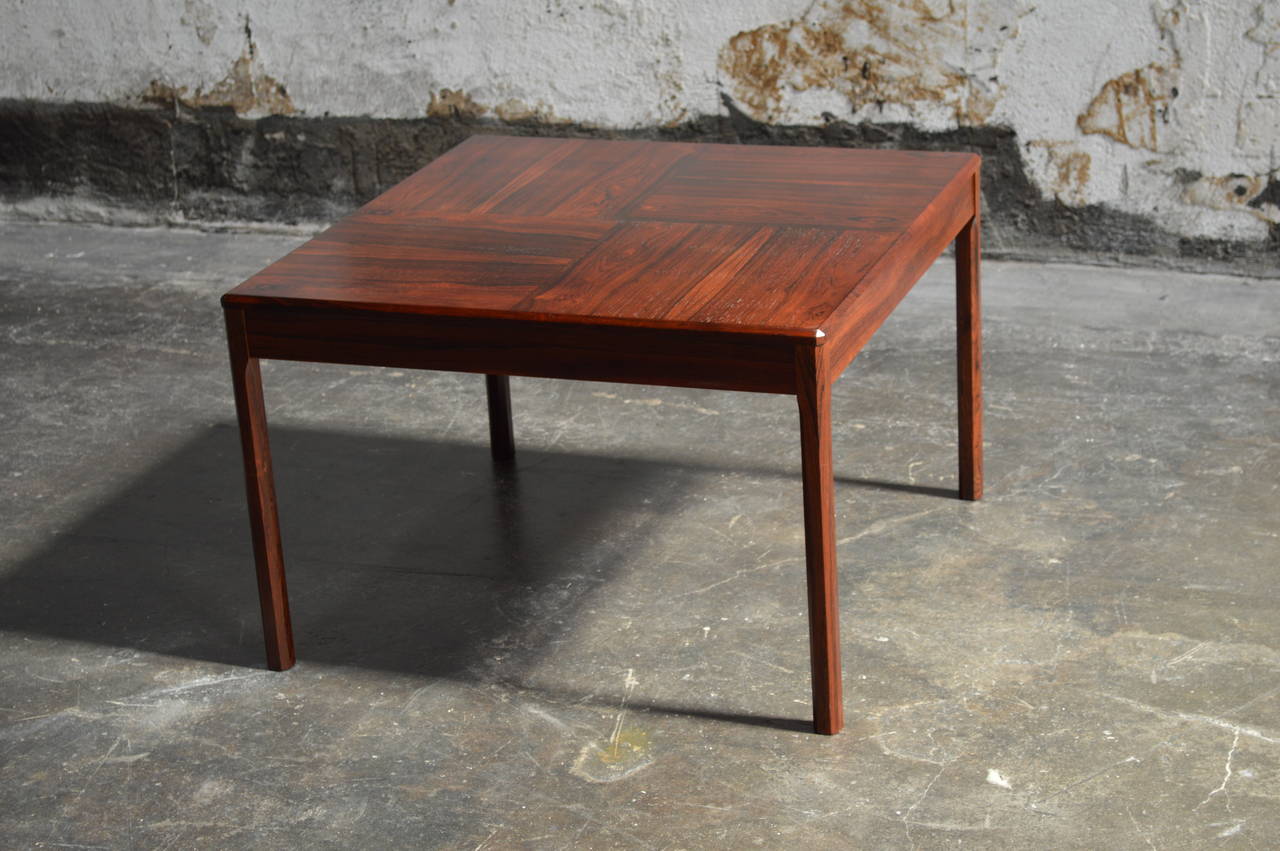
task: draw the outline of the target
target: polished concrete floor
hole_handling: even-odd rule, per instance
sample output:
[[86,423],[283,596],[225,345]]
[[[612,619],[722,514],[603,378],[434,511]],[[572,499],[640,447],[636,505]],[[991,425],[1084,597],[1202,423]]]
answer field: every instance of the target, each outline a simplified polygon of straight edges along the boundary
[[512,381],[520,459],[514,473],[497,474],[488,460],[483,385],[479,376],[280,363],[264,366],[300,663],[286,674],[265,671],[218,295],[298,241],[283,236],[0,225],[0,476],[0,846],[96,848],[1091,848],[1277,847],[1280,829],[1280,282],[1136,270],[995,263],[986,265],[987,498],[977,505],[956,500],[951,295],[947,263],[935,266],[834,388],[834,410],[847,730],[833,739],[810,734],[796,409],[788,397],[523,379]]

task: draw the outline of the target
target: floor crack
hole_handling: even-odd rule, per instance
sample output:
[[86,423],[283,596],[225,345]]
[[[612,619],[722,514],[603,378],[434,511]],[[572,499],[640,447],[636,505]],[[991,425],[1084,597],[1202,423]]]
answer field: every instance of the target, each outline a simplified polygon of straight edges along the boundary
[[1232,761],[1239,747],[1241,731],[1238,726],[1234,731],[1233,740],[1227,755],[1224,776],[1219,786],[1210,792],[1193,810],[1197,810],[1209,802],[1215,795],[1222,793],[1226,802],[1227,811],[1231,811],[1229,795],[1226,790],[1233,773]]

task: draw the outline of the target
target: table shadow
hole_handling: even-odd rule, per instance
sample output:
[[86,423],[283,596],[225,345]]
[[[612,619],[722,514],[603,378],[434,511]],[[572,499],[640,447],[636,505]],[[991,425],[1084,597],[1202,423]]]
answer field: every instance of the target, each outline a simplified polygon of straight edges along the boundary
[[[695,476],[706,474],[707,466],[520,449],[515,466],[494,466],[485,446],[273,425],[272,440],[296,640],[301,660],[425,676],[476,680],[496,651],[517,661],[504,668],[505,677],[533,667],[572,626],[577,610],[686,499],[696,496]],[[237,430],[225,422],[197,434],[0,579],[0,629],[240,666],[265,667],[244,500]],[[787,729],[808,729],[810,722],[655,703],[650,710]],[[854,479],[856,485],[933,494],[938,489]],[[546,605],[563,605],[553,619],[545,616]],[[796,523],[801,522],[797,481]]]
[[[555,645],[558,634],[572,629],[577,608],[629,561],[627,556],[693,493],[697,467],[522,449],[514,467],[495,467],[485,446],[273,426],[272,439],[296,641],[303,661],[475,681],[496,652],[512,658],[502,674],[518,679]],[[236,666],[265,667],[243,492],[237,430],[228,422],[200,432],[0,578],[0,629]],[[771,721],[691,708],[653,708],[755,724]],[[564,606],[553,618],[545,616],[548,605]]]
[[836,485],[849,485],[861,488],[914,494],[923,496],[956,499],[960,499],[958,488],[949,488],[853,477],[836,474],[834,478]]

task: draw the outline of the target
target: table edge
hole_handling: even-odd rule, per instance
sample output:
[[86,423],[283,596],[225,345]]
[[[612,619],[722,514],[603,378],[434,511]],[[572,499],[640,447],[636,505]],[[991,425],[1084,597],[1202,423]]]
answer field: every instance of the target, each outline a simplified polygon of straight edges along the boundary
[[827,332],[818,325],[797,327],[783,326],[756,326],[709,322],[689,322],[618,317],[532,312],[518,312],[470,308],[424,307],[361,301],[357,302],[246,295],[232,291],[224,294],[220,301],[224,310],[236,309],[245,310],[286,308],[330,314],[349,314],[353,316],[392,315],[405,318],[420,317],[425,321],[438,318],[455,318],[534,325],[563,325],[587,328],[614,327],[646,330],[676,334],[723,335],[736,338],[754,338],[775,343],[783,340],[821,346],[827,341]]

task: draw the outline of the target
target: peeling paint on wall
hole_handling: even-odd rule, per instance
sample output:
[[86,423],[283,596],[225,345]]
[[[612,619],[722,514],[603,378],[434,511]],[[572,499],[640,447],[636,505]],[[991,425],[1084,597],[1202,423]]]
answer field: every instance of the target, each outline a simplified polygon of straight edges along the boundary
[[1225,176],[1201,176],[1189,182],[1184,189],[1183,196],[1187,203],[1219,210],[1237,210],[1255,216],[1261,220],[1273,223],[1280,223],[1280,183],[1263,175],[1248,175],[1234,174]]
[[530,105],[516,98],[509,98],[493,106],[493,111],[502,121],[510,123],[530,122],[553,125],[568,123],[564,120],[557,118],[550,106],[542,102]]
[[1044,152],[1050,171],[1055,175],[1051,188],[1055,198],[1063,203],[1075,206],[1081,206],[1087,202],[1086,189],[1089,183],[1092,158],[1089,153],[1078,149],[1073,143],[1042,140],[1034,140],[1027,146],[1033,150],[1038,149]]
[[1260,194],[1266,183],[1265,178],[1254,177],[1243,175],[1229,175],[1224,177],[1201,176],[1188,183],[1184,194],[1189,202],[1221,209],[1247,205],[1248,201]]
[[436,92],[432,93],[425,113],[430,117],[443,118],[467,119],[474,120],[479,118],[488,112],[488,108],[478,103],[466,91],[443,88]]
[[1085,134],[1103,134],[1132,147],[1159,151],[1160,126],[1169,122],[1168,104],[1178,96],[1175,72],[1160,65],[1152,64],[1109,80],[1076,121]]
[[[294,114],[297,110],[282,82],[257,70],[257,48],[252,38],[250,19],[246,15],[244,22],[246,45],[243,53],[235,60],[226,76],[206,90],[199,87],[192,94],[186,86],[175,86],[154,78],[141,96],[141,100],[148,103],[167,104],[179,103],[189,108],[204,107],[230,107],[239,115],[253,116]],[[212,31],[202,31],[199,17],[194,25],[201,40],[212,37]],[[209,7],[198,2],[193,8],[203,9],[202,14],[207,16]],[[194,6],[188,2],[189,11]]]
[[154,79],[140,97],[145,102],[164,104],[177,102],[190,108],[203,107],[230,107],[239,115],[287,115],[297,112],[284,85],[267,74],[255,73],[252,53],[248,51],[234,62],[230,72],[207,91],[199,89],[190,94],[186,86],[173,86]]
[[501,121],[509,123],[532,123],[550,125],[569,123],[555,116],[550,106],[544,103],[529,105],[518,99],[509,98],[491,106],[479,103],[468,92],[444,88],[432,94],[426,110],[427,116],[437,118],[448,118],[474,122],[490,115]]
[[[835,116],[841,118],[894,104],[910,108],[933,103],[947,110],[957,125],[980,125],[988,120],[1001,91],[998,75],[983,73],[995,65],[988,53],[997,52],[1000,43],[1016,36],[1016,23],[1023,10],[937,0],[851,0],[839,3],[822,3],[803,17],[736,33],[719,53],[718,66],[727,77],[730,94],[754,119],[769,122],[783,117],[780,108],[794,93],[822,90],[837,93],[848,105]],[[997,32],[986,51],[970,39]]]

